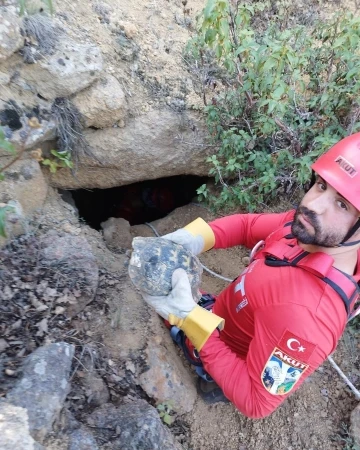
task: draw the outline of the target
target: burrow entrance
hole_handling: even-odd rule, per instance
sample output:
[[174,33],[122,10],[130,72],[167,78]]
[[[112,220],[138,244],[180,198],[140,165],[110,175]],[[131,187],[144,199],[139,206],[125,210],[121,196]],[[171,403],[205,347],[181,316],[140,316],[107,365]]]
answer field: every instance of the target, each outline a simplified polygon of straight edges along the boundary
[[81,189],[69,191],[65,191],[59,190],[65,200],[70,192],[74,202],[79,212],[79,216],[90,226],[100,231],[100,224],[111,217],[126,219],[131,225],[135,225],[153,221],[164,217],[177,208],[196,200],[197,195],[196,191],[200,186],[208,181],[207,177],[188,176],[184,175],[145,181],[123,186],[106,189]]

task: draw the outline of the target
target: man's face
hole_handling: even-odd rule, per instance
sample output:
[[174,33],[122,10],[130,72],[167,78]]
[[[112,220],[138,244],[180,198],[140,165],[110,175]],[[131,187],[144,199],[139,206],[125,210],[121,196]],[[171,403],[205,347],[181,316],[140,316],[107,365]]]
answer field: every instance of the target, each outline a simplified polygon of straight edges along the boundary
[[334,247],[341,243],[350,229],[356,222],[360,213],[330,185],[320,177],[316,175],[316,181],[313,187],[307,192],[297,209],[292,226],[292,233],[301,243],[315,245],[323,247]]

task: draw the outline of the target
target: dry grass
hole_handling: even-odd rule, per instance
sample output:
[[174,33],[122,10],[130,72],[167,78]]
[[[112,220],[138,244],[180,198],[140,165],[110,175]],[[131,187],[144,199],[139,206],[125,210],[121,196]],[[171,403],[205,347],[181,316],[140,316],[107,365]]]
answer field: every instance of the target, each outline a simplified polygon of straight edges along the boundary
[[72,104],[70,100],[60,97],[62,98],[56,98],[52,106],[51,111],[57,126],[58,146],[58,151],[65,151],[70,153],[72,161],[76,170],[82,158],[87,157],[91,159],[99,161],[97,157],[92,152],[83,134],[83,127],[81,114],[76,107]]

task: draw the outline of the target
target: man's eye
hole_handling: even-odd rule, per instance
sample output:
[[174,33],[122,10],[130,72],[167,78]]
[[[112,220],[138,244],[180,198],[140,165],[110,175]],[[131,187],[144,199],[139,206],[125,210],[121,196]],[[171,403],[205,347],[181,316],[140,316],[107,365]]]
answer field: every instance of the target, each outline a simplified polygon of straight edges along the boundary
[[346,209],[348,209],[346,203],[340,200],[337,201],[339,207],[342,209],[348,210]]
[[317,181],[317,184],[320,190],[325,190],[326,188],[325,184],[321,181]]

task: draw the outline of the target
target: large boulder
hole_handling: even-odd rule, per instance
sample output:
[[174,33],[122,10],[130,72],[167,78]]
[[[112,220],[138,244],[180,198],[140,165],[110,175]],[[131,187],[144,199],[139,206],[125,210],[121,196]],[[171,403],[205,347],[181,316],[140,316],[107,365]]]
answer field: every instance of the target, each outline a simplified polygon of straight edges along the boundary
[[13,6],[0,6],[0,15],[1,19],[0,24],[0,62],[5,60],[15,52],[21,48],[23,44],[23,39],[21,35],[20,28],[21,19],[15,7]]
[[44,448],[32,438],[29,431],[28,415],[26,409],[12,405],[3,401],[0,404],[0,448],[3,450],[39,450]]
[[100,50],[96,45],[90,44],[80,44],[70,39],[64,37],[59,42],[56,51],[52,54],[34,64],[24,66],[21,75],[22,79],[29,85],[34,92],[49,100],[53,100],[57,97],[67,97],[91,85],[99,76],[103,67],[102,56]]
[[63,236],[59,236],[52,230],[45,235],[42,239],[41,259],[43,267],[55,268],[59,271],[62,270],[70,282],[71,278],[79,284],[80,290],[69,302],[66,309],[66,316],[73,317],[81,311],[94,299],[96,292],[99,278],[97,262],[85,237],[81,236],[73,235],[67,233]]
[[204,162],[210,150],[206,144],[207,133],[204,128],[204,124],[197,116],[184,113],[180,114],[170,110],[154,110],[145,115],[137,117],[130,121],[125,128],[111,128],[100,130],[87,130],[84,135],[98,161],[87,159],[79,168],[74,178],[70,171],[61,170],[54,174],[49,174],[51,185],[66,189],[79,188],[107,188],[129,184],[139,181],[179,175],[190,175],[207,176],[209,168]]
[[111,442],[111,449],[114,450],[181,450],[182,446],[177,442],[168,429],[163,425],[156,409],[143,400],[136,400],[134,402],[116,407],[112,404],[106,404],[96,410],[88,417],[87,421],[88,425],[96,429],[102,442]]
[[0,202],[6,203],[10,200],[17,200],[21,205],[25,215],[31,214],[42,206],[46,197],[47,190],[47,186],[38,162],[32,158],[28,160],[21,160],[16,162],[5,171],[5,180],[1,182]]
[[[5,177],[1,182],[0,195],[0,206],[10,205],[8,206],[17,205],[14,211],[20,220],[10,220],[7,224],[7,232],[9,236],[21,234],[25,230],[26,222],[32,215],[36,211],[41,209],[44,203],[47,193],[48,187],[41,170],[38,162],[33,159],[27,160],[20,160],[11,165],[4,173]],[[0,247],[6,240],[0,236]]]
[[59,342],[39,348],[26,358],[23,368],[23,375],[12,390],[7,394],[7,401],[15,406],[19,406],[27,410],[29,421],[29,427],[31,435],[39,442],[43,442],[46,436],[52,429],[52,425],[59,415],[66,397],[70,389],[69,378],[72,359],[74,352],[73,346],[63,342]]
[[168,342],[166,347],[159,336],[154,338],[149,338],[146,354],[147,370],[140,375],[139,382],[144,391],[158,403],[162,403],[171,399],[174,403],[174,407],[178,413],[183,414],[191,411],[194,405],[197,395],[194,381],[189,370],[185,368],[180,358],[173,349],[170,350]]
[[86,127],[103,128],[110,127],[118,122],[122,123],[125,119],[127,107],[125,95],[120,84],[115,77],[108,75],[99,80],[87,89],[83,90],[77,94],[73,100],[73,104],[77,107],[84,119]]

